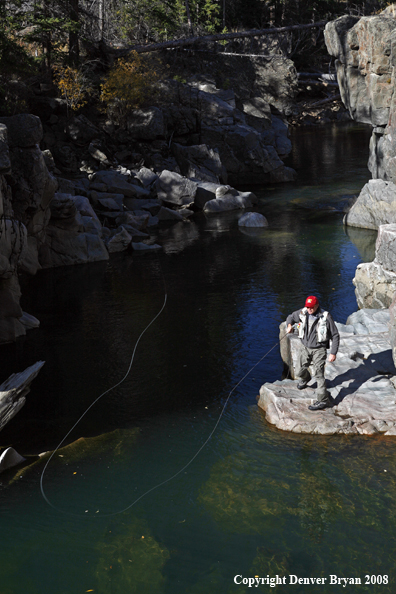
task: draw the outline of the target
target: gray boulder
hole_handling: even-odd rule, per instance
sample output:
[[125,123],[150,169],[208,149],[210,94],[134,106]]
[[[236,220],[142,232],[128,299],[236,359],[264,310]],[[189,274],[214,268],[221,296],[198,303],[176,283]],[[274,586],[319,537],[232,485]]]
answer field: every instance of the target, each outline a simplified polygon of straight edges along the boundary
[[155,107],[150,107],[145,109],[138,109],[133,111],[129,117],[127,124],[127,128],[130,134],[136,139],[149,140],[153,140],[157,138],[161,138],[165,136],[165,128],[163,114],[159,108]]
[[39,256],[42,267],[46,268],[87,263],[92,262],[107,260],[109,256],[105,246],[98,234],[85,232],[71,233],[70,229],[66,229],[52,225],[47,226],[47,238],[46,243],[40,246],[39,252]]
[[197,182],[193,181],[174,172],[163,170],[156,183],[158,198],[164,201],[181,206],[194,202],[195,197],[198,185]]
[[91,142],[92,140],[100,138],[103,134],[88,118],[83,115],[79,115],[72,118],[67,122],[66,129],[67,133],[71,140],[79,144],[85,145]]
[[271,109],[269,103],[265,101],[262,97],[253,97],[243,101],[243,111],[245,114],[247,124],[260,131],[267,130],[272,127],[272,122]]
[[97,208],[103,210],[117,211],[118,212],[123,209],[122,208],[123,204],[122,205],[123,197],[121,194],[121,203],[113,198],[98,198],[96,202],[97,202]]
[[396,248],[395,244],[396,236],[396,223],[394,224],[380,225],[376,245],[376,256],[375,261],[387,270],[396,273]]
[[173,153],[180,168],[181,173],[186,177],[198,180],[218,183],[227,181],[226,172],[222,164],[218,151],[210,148],[205,145],[183,146],[174,142],[172,146]]
[[143,167],[138,171],[135,173],[136,177],[142,184],[145,188],[146,188],[151,185],[158,179],[158,175],[156,173],[145,167]]
[[[14,417],[25,404],[27,395],[30,391],[30,385],[44,365],[45,361],[39,361],[22,372],[13,374],[5,381],[0,386],[0,430]],[[15,461],[16,457],[10,451],[8,455],[3,453],[1,458],[3,466],[0,471],[10,466],[7,462]]]
[[358,304],[360,308],[388,308],[392,302],[394,293],[396,290],[396,265],[394,244],[396,237],[396,224],[380,225],[376,245],[376,256],[373,262],[360,264],[358,265],[353,282],[356,288],[355,292]]
[[138,197],[142,198],[145,197],[149,197],[150,194],[148,190],[136,184],[132,184],[122,180],[119,178],[113,180],[113,182],[108,184],[108,193],[115,193],[122,194],[128,198]]
[[[39,261],[43,268],[71,265],[99,261],[108,259],[108,252],[98,232],[98,218],[91,215],[91,210],[86,203],[82,203],[81,198],[65,194],[57,193],[50,205],[51,209],[51,218],[45,231],[45,241],[39,245]],[[91,232],[87,232],[84,227],[84,222],[88,228]],[[89,220],[84,221],[85,215]],[[90,229],[91,225],[95,228]]]
[[19,454],[14,448],[8,447],[1,453],[0,458],[0,473],[1,473],[8,469],[16,466],[26,461],[26,459]]
[[200,209],[203,209],[205,205],[208,201],[216,198],[216,190],[219,184],[211,182],[198,182],[198,185],[194,201],[195,205]]
[[238,221],[238,225],[242,227],[257,227],[262,228],[268,226],[268,222],[266,218],[262,214],[258,213],[249,212],[244,214]]
[[392,302],[393,296],[396,290],[396,273],[386,270],[375,261],[368,263],[358,264],[353,281],[357,303],[360,308],[388,308]]
[[251,208],[256,201],[255,195],[251,192],[238,192],[237,195],[227,193],[223,196],[207,202],[204,207],[204,212],[209,213],[214,213],[238,209]]
[[344,223],[349,226],[360,227],[370,229],[378,229],[379,225],[384,225],[390,223],[396,223],[396,185],[392,182],[387,182],[380,179],[372,179],[363,187],[357,200],[348,213],[344,216]]
[[364,308],[352,314],[347,318],[346,325],[352,326],[354,334],[362,334],[385,333],[389,331],[390,315],[390,310],[385,308],[379,309],[372,309]]
[[21,148],[26,148],[33,147],[39,144],[43,136],[43,130],[40,118],[34,115],[22,113],[20,114],[8,117],[0,117],[0,123],[5,124],[8,131],[8,143],[10,148],[18,147]]
[[182,216],[181,212],[176,211],[165,207],[161,207],[157,215],[159,221],[179,221],[184,219],[185,217]]
[[110,254],[111,253],[118,252],[126,250],[131,243],[132,237],[125,228],[121,226],[121,227],[117,229],[113,235],[106,241],[106,246]]

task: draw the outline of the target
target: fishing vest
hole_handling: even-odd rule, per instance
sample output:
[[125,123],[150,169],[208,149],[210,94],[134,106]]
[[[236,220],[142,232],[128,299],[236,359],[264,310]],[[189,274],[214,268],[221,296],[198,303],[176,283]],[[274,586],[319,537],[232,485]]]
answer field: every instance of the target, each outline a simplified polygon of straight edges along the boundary
[[[324,310],[319,316],[318,322],[316,326],[317,334],[317,339],[319,343],[328,341],[328,332],[326,320],[327,320],[328,312]],[[301,322],[298,326],[298,335],[301,340],[304,336],[307,319],[307,309],[308,308],[304,307],[299,314],[299,318]]]

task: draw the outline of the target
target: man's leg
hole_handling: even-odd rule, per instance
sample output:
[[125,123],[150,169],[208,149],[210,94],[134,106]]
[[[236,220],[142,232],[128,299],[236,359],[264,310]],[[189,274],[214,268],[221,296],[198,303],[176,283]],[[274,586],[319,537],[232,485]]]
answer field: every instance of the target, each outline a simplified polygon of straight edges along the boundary
[[297,371],[297,376],[301,384],[306,384],[311,380],[311,376],[308,369],[312,361],[312,353],[311,355],[312,350],[307,348],[303,345],[301,345],[301,349],[299,361],[299,367]]
[[321,402],[324,401],[328,401],[330,395],[326,387],[326,383],[324,375],[325,366],[327,354],[325,347],[321,347],[312,351],[312,359],[315,371],[315,378],[317,381],[317,388],[316,392],[317,400]]

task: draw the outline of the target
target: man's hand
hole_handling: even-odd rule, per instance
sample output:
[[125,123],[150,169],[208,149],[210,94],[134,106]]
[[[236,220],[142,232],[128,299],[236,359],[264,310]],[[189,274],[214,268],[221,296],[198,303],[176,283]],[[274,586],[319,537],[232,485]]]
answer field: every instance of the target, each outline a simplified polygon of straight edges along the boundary
[[291,333],[293,330],[293,328],[291,324],[288,324],[286,331],[287,333]]
[[336,359],[336,355],[332,354],[330,354],[328,358],[329,363],[330,362],[334,362]]

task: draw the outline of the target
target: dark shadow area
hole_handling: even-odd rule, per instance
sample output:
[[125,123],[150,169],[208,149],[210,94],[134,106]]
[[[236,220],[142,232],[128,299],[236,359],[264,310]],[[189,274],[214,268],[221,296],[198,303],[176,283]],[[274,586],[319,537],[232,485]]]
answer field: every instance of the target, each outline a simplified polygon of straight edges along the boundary
[[[376,376],[394,375],[396,371],[392,356],[392,351],[390,349],[379,353],[371,354],[366,360],[361,353],[356,353],[356,358],[362,358],[363,364],[357,368],[353,368],[338,376],[333,380],[327,382],[327,388],[334,388],[347,381],[352,380],[348,387],[343,387],[333,402],[334,406],[340,403],[347,396],[358,391],[363,384]],[[372,381],[380,381],[381,377]]]

